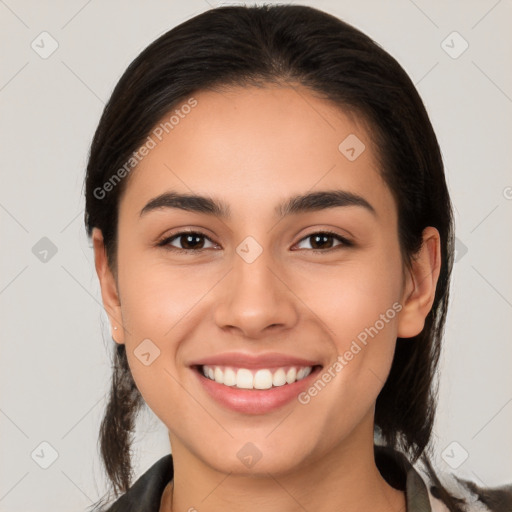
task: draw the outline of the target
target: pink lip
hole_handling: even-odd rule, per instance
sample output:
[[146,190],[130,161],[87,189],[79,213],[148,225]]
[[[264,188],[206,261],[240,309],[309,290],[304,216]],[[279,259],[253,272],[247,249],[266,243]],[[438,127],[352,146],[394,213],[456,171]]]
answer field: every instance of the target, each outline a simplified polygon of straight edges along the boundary
[[255,415],[269,413],[296,399],[298,395],[310,386],[321,370],[321,366],[316,366],[310,374],[305,378],[294,383],[272,388],[266,390],[246,389],[241,389],[220,384],[204,376],[201,372],[199,367],[195,367],[193,371],[208,394],[221,405],[239,413]]
[[269,353],[257,355],[253,355],[241,353],[231,352],[209,357],[192,362],[189,366],[201,366],[205,365],[212,366],[216,365],[221,366],[230,366],[238,368],[254,369],[263,368],[276,368],[290,366],[297,366],[302,367],[319,365],[320,363],[317,361],[302,359],[277,353]]

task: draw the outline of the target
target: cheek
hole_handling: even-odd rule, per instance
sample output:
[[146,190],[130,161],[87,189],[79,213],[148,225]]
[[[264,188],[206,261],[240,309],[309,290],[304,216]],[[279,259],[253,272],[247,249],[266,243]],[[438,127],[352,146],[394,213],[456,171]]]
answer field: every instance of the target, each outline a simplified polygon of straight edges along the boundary
[[373,277],[367,272],[364,276],[354,272],[351,277],[344,279],[345,287],[331,285],[320,295],[324,296],[321,318],[331,330],[332,358],[316,380],[300,399],[300,403],[304,405],[304,415],[305,421],[313,422],[322,433],[322,445],[328,447],[335,443],[341,433],[348,434],[371,410],[389,374],[396,344],[398,314],[401,309],[401,305],[392,289],[386,286],[385,280],[378,279],[380,274],[376,273]]
[[211,269],[181,265],[171,265],[163,259],[139,259],[125,258],[123,271],[120,277],[122,300],[122,308],[124,325],[129,331],[129,338],[136,339],[148,337],[168,341],[173,329],[183,321],[194,307],[208,292],[218,279]]
[[138,389],[151,410],[166,423],[178,409],[183,410],[191,406],[193,412],[194,402],[188,404],[183,401],[184,396],[178,382],[182,381],[189,370],[183,367],[181,341],[194,333],[199,324],[197,315],[207,302],[206,297],[219,279],[215,270],[205,268],[171,265],[166,261],[145,260],[141,257],[132,257],[120,251],[119,256],[121,303],[127,355],[130,368]]
[[330,300],[326,302],[323,308],[325,321],[331,330],[331,337],[338,360],[342,365],[343,374],[347,381],[348,388],[356,388],[361,392],[370,382],[373,389],[384,383],[390,368],[396,342],[398,313],[402,307],[397,296],[384,286],[373,286],[379,281],[372,281],[372,287],[358,279],[357,286],[351,287],[348,278],[344,283],[348,286],[343,290],[329,290]]
[[336,265],[309,267],[297,272],[294,278],[294,289],[316,316],[320,318],[336,344],[339,351],[343,351],[350,341],[376,324],[379,331],[383,331],[383,336],[394,340],[397,306],[392,307],[401,300],[401,264],[398,251],[393,250],[384,257],[379,257],[382,251],[369,251],[363,256],[357,254]]
[[[386,257],[377,258],[368,253],[368,257],[354,259],[336,267],[327,268],[306,277],[306,273],[299,279],[302,283],[301,288],[297,293],[311,309],[327,329],[332,346],[332,364],[323,370],[322,375],[326,374],[312,391],[314,396],[322,394],[323,398],[315,402],[319,408],[315,414],[321,414],[321,410],[328,411],[332,421],[341,429],[350,418],[360,418],[376,399],[385,382],[390,370],[396,343],[398,315],[401,309],[401,262],[398,251],[391,248]],[[313,396],[305,396],[305,401],[312,400]],[[331,405],[327,407],[323,400],[328,401]]]

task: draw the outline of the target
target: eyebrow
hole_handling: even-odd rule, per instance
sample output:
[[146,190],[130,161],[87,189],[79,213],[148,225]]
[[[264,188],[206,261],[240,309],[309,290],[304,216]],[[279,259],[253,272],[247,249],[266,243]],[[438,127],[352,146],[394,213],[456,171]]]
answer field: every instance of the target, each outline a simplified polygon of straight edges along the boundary
[[[277,206],[274,211],[278,217],[338,207],[358,206],[377,216],[376,211],[368,201],[359,195],[343,190],[326,190],[294,196]],[[152,211],[167,208],[172,208],[215,216],[228,220],[230,219],[231,213],[229,205],[219,200],[210,197],[172,192],[166,192],[150,200],[141,210],[140,217]]]

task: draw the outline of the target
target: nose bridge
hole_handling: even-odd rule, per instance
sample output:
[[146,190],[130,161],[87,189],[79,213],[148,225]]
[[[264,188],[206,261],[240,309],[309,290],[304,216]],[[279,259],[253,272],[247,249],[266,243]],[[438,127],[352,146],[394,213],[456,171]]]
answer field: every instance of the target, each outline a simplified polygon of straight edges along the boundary
[[236,327],[248,337],[258,337],[266,327],[272,326],[291,327],[297,319],[297,312],[293,301],[293,297],[281,280],[275,274],[279,272],[270,250],[265,249],[249,236],[237,248],[233,258],[233,266],[229,278],[224,285],[223,298],[216,310],[215,319],[219,327]]

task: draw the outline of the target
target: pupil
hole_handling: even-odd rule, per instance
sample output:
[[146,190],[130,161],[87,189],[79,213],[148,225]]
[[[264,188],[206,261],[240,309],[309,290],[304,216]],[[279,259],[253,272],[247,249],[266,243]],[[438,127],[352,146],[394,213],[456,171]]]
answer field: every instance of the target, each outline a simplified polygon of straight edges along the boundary
[[186,241],[185,244],[182,244],[184,248],[188,249],[189,248],[197,248],[198,244],[199,246],[201,245],[200,240],[196,245],[194,242],[194,238],[197,243],[197,240],[201,238],[199,235],[189,234],[191,235],[185,235],[184,237]]
[[332,235],[325,234],[322,234],[318,235],[313,235],[314,243],[312,244],[314,248],[320,248],[317,246],[321,246],[327,243],[328,239],[330,239]]

